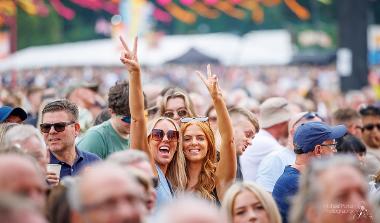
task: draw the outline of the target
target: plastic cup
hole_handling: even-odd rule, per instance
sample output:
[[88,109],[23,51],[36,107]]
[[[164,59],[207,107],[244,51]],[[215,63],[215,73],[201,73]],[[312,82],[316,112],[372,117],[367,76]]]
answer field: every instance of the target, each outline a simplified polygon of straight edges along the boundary
[[47,164],[47,172],[52,172],[56,174],[59,179],[60,177],[61,165],[59,164]]

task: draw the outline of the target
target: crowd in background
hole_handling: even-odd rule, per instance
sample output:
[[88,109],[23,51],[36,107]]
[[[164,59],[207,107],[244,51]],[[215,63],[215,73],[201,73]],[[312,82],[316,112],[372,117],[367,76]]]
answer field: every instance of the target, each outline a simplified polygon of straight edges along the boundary
[[380,109],[377,93],[377,70],[372,71],[369,79],[370,85],[362,90],[343,93],[339,91],[339,78],[334,67],[288,66],[243,68],[215,65],[168,65],[157,67],[139,67],[134,45],[132,52],[124,43],[124,52],[120,59],[124,67],[106,68],[53,68],[1,73],[0,94],[0,218],[7,222],[39,223],[44,222],[132,222],[178,223],[199,222],[205,223],[288,222],[380,222]]

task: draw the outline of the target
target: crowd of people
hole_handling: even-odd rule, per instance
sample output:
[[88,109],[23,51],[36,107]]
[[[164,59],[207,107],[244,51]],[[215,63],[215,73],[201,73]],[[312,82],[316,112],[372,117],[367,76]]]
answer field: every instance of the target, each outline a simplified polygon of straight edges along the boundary
[[[169,78],[163,69],[141,68],[138,59],[138,41],[129,47],[121,37],[123,51],[120,60],[127,75],[119,69],[109,78],[89,72],[72,72],[77,75],[47,75],[48,79],[27,71],[21,82],[10,74],[2,75],[3,85],[0,101],[0,219],[5,222],[42,223],[122,222],[135,223],[237,223],[260,222],[277,223],[380,222],[380,112],[375,95],[370,90],[356,91],[343,95],[332,85],[338,81],[329,69],[300,69],[302,75],[292,68],[282,68],[284,76],[274,74],[272,67],[254,71],[216,66],[197,67],[200,71],[193,72],[190,67],[176,68],[178,72]],[[95,80],[102,85],[88,84]],[[332,84],[327,88],[321,87],[327,83]]]

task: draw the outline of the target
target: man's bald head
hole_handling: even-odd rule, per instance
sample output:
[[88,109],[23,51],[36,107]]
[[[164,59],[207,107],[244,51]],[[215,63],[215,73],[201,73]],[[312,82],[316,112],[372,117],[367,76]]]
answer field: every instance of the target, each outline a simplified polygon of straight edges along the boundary
[[45,204],[45,198],[46,184],[37,163],[31,158],[25,155],[25,156],[18,154],[0,154],[0,192],[4,192],[16,194],[24,196],[29,198],[35,202],[38,207],[42,209]]

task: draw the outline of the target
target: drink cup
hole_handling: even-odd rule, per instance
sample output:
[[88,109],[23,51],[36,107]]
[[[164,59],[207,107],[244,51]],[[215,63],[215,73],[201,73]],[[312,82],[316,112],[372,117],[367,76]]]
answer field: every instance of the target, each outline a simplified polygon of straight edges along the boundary
[[60,177],[61,165],[59,164],[47,164],[47,172],[52,172],[56,174],[59,179]]

